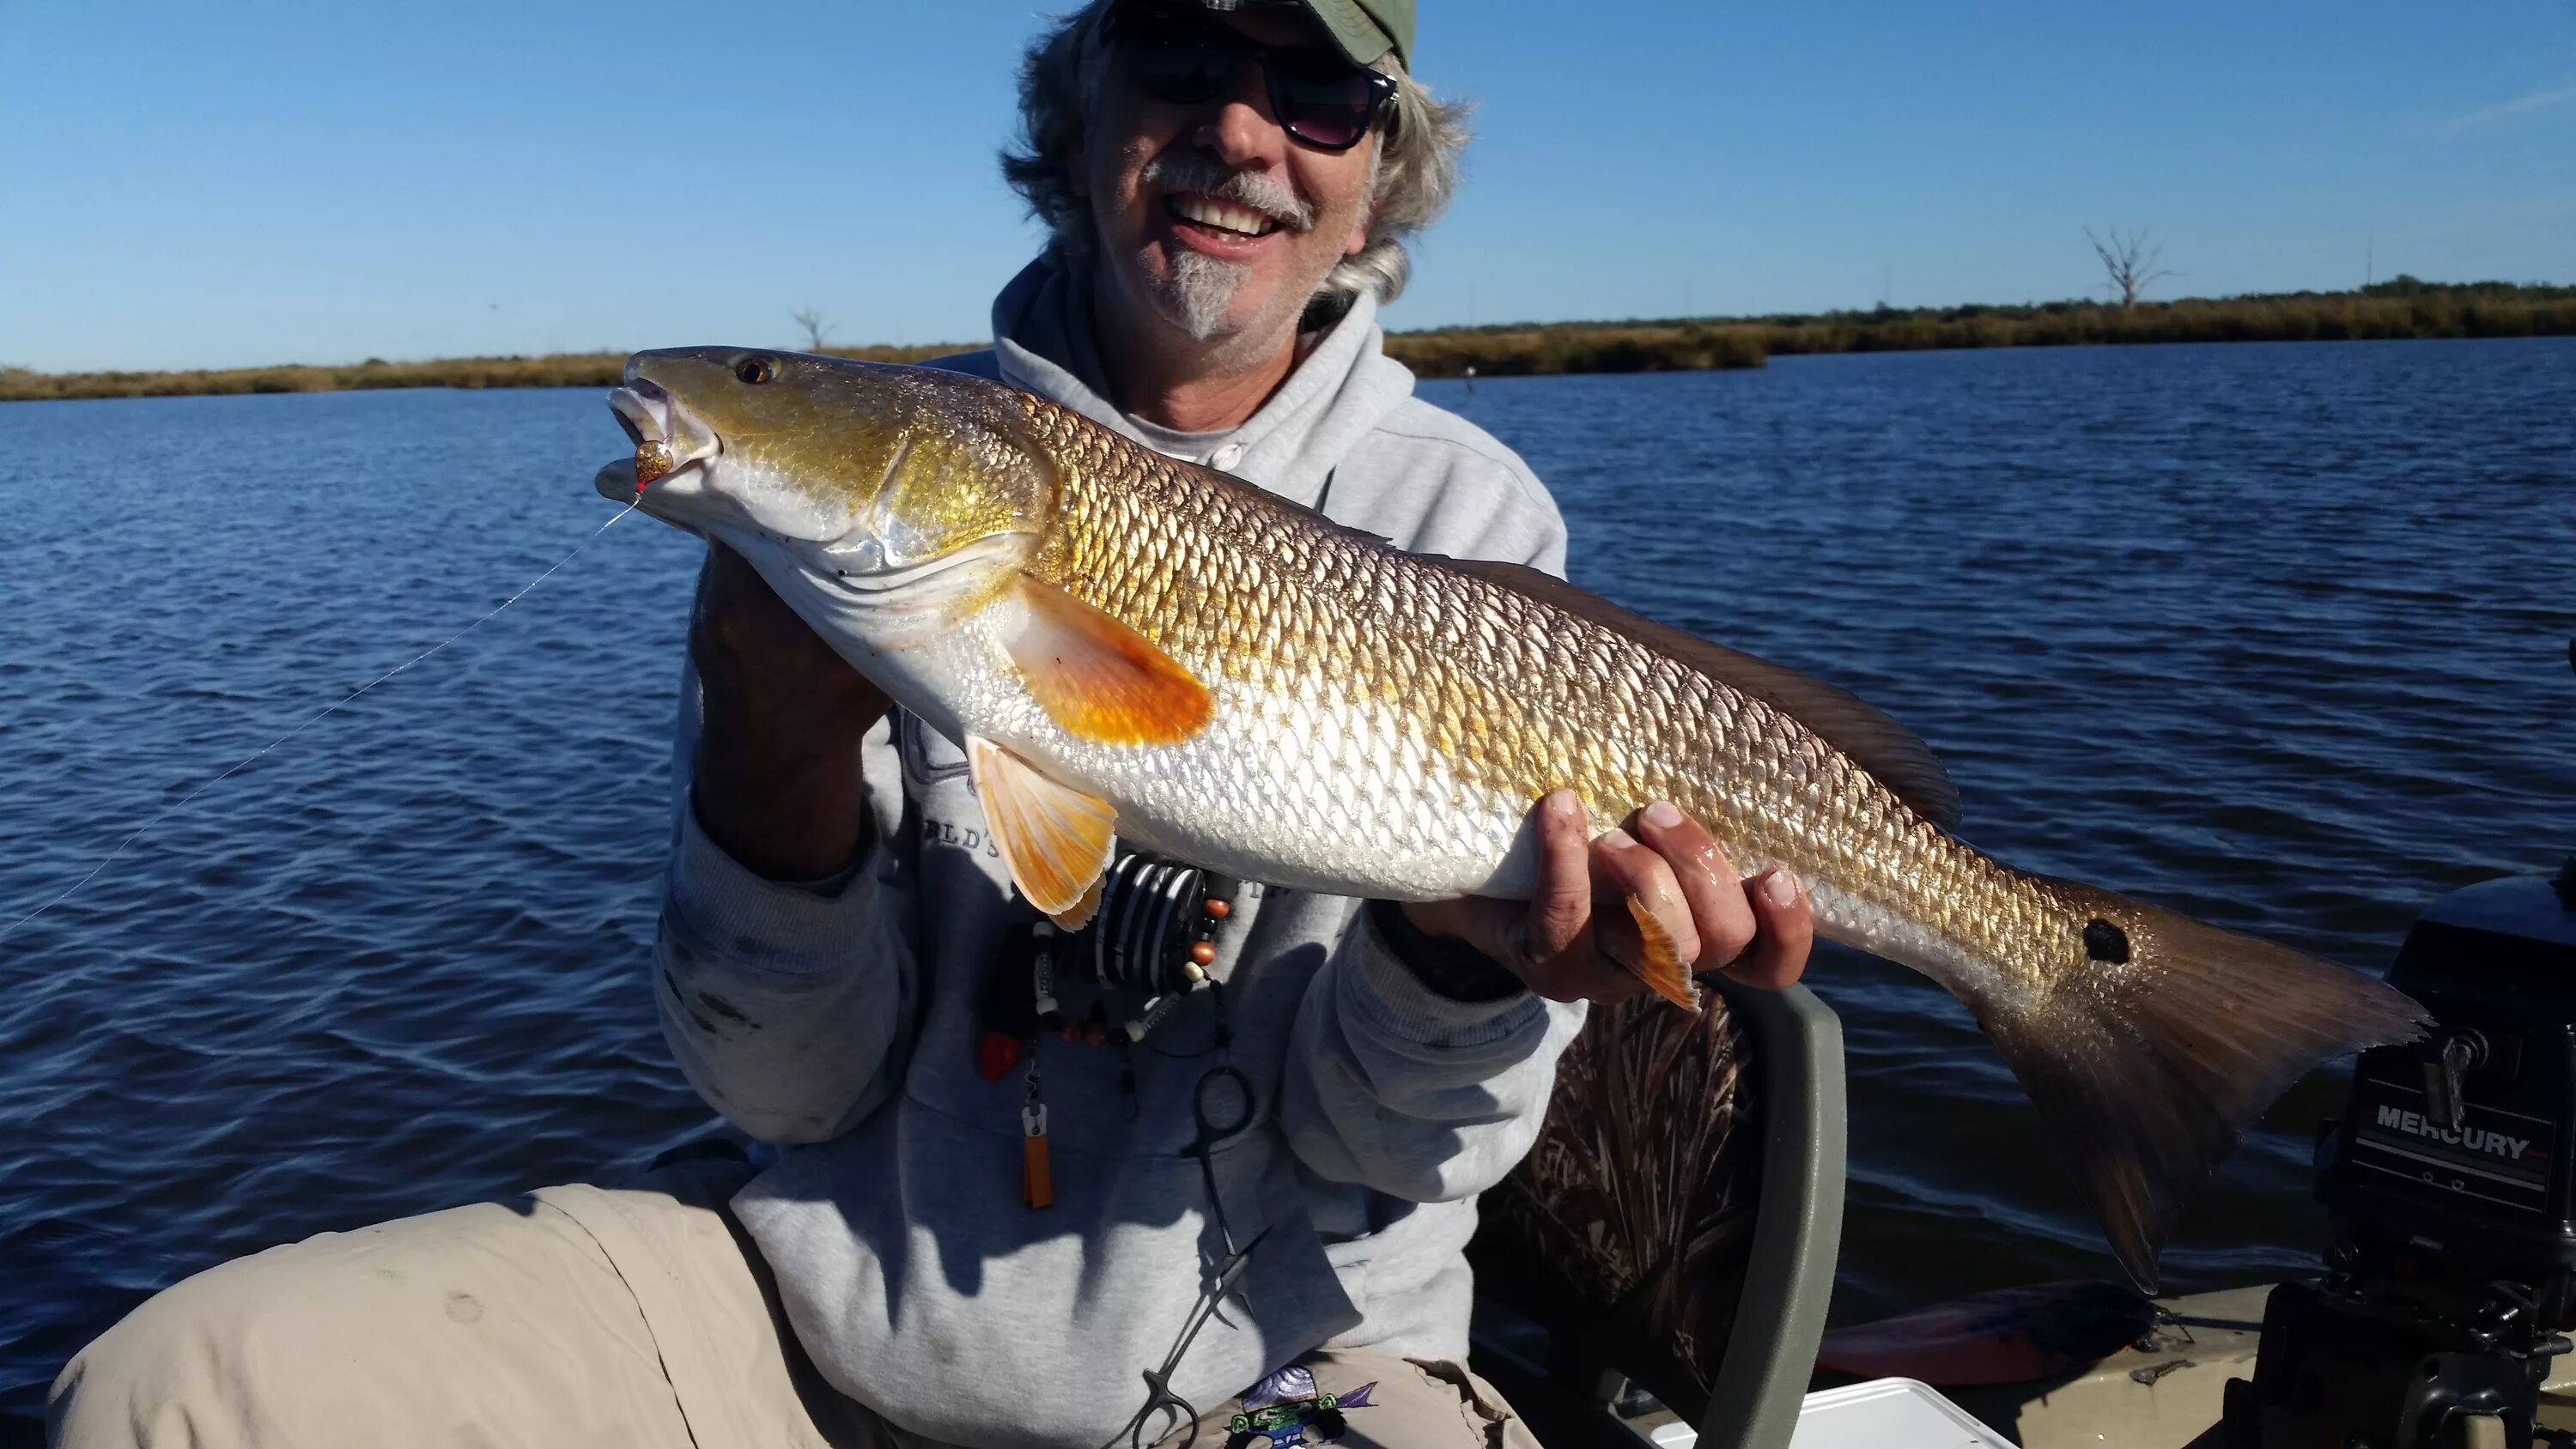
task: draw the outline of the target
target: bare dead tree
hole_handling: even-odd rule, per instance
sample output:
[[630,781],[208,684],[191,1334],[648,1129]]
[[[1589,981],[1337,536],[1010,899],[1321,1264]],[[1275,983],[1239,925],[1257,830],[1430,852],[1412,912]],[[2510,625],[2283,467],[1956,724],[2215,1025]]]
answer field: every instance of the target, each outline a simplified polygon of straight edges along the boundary
[[2117,294],[2123,309],[2133,308],[2145,288],[2156,281],[2179,274],[2159,266],[2161,246],[2147,246],[2149,228],[2142,227],[2126,238],[2116,228],[2110,229],[2108,241],[2095,236],[2088,226],[2084,232],[2107,273],[2106,288]]
[[790,313],[791,320],[805,333],[808,352],[821,352],[825,346],[825,335],[828,323],[818,309],[809,304]]

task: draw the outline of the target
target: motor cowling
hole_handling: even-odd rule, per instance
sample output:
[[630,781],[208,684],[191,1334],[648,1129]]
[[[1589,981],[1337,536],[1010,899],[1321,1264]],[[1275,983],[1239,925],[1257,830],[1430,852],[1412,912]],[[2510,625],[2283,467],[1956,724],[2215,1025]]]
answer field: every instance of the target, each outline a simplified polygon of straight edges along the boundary
[[[2439,901],[2411,928],[2387,979],[2427,1008],[2436,1025],[2421,1042],[2366,1051],[2356,1065],[2345,1111],[2322,1147],[2317,1194],[2330,1210],[2340,1246],[2365,1254],[2404,1250],[2441,1257],[2451,1272],[2539,1279],[2576,1271],[2576,1266],[2576,1019],[2576,857],[2554,878],[2507,878],[2467,887]],[[2552,1304],[2553,1327],[2573,1326],[2562,1301]]]
[[2320,1137],[2316,1191],[2333,1225],[2322,1281],[2282,1283],[2269,1296],[2254,1379],[2227,1385],[2224,1443],[2231,1449],[2426,1449],[2451,1444],[2463,1418],[2494,1420],[2508,1446],[2533,1444],[2539,1389],[2552,1357],[2571,1351],[2563,1330],[2576,1326],[2576,856],[2554,877],[2506,878],[2465,888],[2435,903],[2411,929],[2386,978],[2425,1007],[2433,1023],[2423,1041],[2368,1050],[2357,1060],[2343,1113]]

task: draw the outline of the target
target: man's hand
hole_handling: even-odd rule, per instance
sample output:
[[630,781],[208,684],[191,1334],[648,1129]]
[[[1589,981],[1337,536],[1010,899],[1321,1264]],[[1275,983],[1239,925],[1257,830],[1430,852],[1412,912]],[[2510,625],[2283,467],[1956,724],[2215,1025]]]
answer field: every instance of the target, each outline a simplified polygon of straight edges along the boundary
[[1761,989],[1782,989],[1799,979],[1812,945],[1813,922],[1809,895],[1788,871],[1773,871],[1743,882],[1707,830],[1668,803],[1656,802],[1594,840],[1583,802],[1571,790],[1557,790],[1535,806],[1540,852],[1534,897],[1526,902],[1479,898],[1402,905],[1407,918],[1424,934],[1458,939],[1499,963],[1544,997],[1615,1003],[1649,990],[1629,964],[1643,961],[1644,940],[1625,902],[1635,901],[1669,938],[1677,955],[1699,975],[1714,969]]
[[864,839],[859,746],[865,734],[892,706],[888,698],[829,648],[737,553],[711,543],[693,614],[690,642],[705,705],[695,767],[694,802],[699,825],[716,845],[755,874],[786,881],[821,880],[847,865]]

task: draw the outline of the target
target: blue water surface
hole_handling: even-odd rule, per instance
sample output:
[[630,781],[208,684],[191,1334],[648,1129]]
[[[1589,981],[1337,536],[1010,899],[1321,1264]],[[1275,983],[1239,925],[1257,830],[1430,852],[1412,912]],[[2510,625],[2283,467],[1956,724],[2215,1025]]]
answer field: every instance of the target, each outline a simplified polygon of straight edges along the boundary
[[[2374,969],[2433,895],[2487,875],[2548,869],[2576,845],[2576,340],[2004,351],[1790,359],[1758,372],[1424,384],[1523,453],[1555,490],[1573,530],[1575,579],[1643,611],[1847,684],[1922,732],[1963,786],[1968,837],[2025,867],[2096,881]],[[259,758],[144,834],[89,885],[0,944],[0,1418],[32,1419],[60,1362],[149,1291],[224,1258],[302,1236],[568,1179],[615,1180],[711,1124],[660,1042],[644,970],[667,831],[667,735],[696,544],[634,516],[502,615]],[[385,393],[5,405],[0,415],[0,928],[82,876],[148,816],[511,596],[609,515],[586,480],[624,445],[596,392]],[[2003,1282],[2114,1272],[2015,1087],[1955,1003],[1903,972],[1838,952],[1811,976],[1843,1015],[1852,1050],[1852,1197],[1836,1317],[1848,1321]],[[2191,1211],[2165,1265],[2182,1289],[2277,1276],[2313,1259],[2305,1143],[2336,1091],[2329,1075],[2295,1091]]]

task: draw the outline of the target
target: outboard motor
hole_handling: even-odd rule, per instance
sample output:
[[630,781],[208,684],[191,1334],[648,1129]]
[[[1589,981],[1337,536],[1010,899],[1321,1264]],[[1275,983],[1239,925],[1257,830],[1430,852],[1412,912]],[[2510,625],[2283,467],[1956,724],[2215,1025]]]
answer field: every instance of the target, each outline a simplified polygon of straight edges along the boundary
[[2563,1331],[2576,1325],[2576,951],[2576,857],[2554,878],[2509,878],[2467,887],[2437,902],[2412,928],[2387,977],[2425,1006],[2437,1024],[2424,1041],[2363,1052],[2355,1068],[2344,1114],[2321,1138],[2317,1192],[2334,1226],[2322,1283],[2282,1283],[2269,1297],[2254,1380],[2227,1384],[2224,1445],[2241,1449],[2448,1449],[2473,1428],[2516,1449],[2533,1445],[2538,1394],[2552,1356],[2571,1351]]

